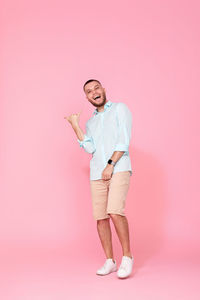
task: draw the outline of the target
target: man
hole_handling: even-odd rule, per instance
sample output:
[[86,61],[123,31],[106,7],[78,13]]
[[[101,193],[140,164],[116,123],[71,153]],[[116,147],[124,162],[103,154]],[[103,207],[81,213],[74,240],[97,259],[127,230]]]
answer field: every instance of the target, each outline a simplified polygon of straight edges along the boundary
[[70,123],[77,136],[79,144],[84,150],[92,155],[90,162],[90,183],[92,199],[93,216],[97,223],[97,229],[102,246],[106,256],[106,260],[103,266],[97,270],[96,274],[101,275],[105,275],[118,270],[117,269],[116,261],[113,256],[112,241],[112,235],[110,225],[110,218],[111,218],[120,241],[123,253],[121,264],[116,275],[120,278],[126,278],[131,274],[133,266],[133,257],[130,248],[129,233],[128,222],[124,212],[125,206],[125,202],[130,182],[130,177],[132,174],[131,162],[128,150],[131,136],[132,119],[132,115],[127,105],[121,102],[116,103],[107,100],[105,90],[97,79],[90,79],[84,84],[83,88],[87,99],[92,105],[96,107],[91,118],[86,122],[86,135],[79,126],[80,111],[78,114],[73,114],[66,118]]

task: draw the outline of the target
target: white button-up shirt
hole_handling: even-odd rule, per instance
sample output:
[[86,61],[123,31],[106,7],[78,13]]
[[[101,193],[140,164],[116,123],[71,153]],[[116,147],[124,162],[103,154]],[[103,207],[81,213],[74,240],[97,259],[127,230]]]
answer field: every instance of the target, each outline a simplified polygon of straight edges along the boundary
[[113,174],[117,172],[129,170],[132,176],[132,170],[130,157],[128,152],[131,137],[132,123],[132,114],[128,107],[125,103],[121,102],[116,103],[109,101],[104,104],[104,111],[98,112],[96,108],[92,116],[86,123],[86,134],[84,134],[84,141],[77,139],[81,147],[88,153],[92,154],[92,157],[90,161],[90,180],[95,180],[102,179],[102,173],[112,155],[114,151],[124,151],[123,155],[117,162],[113,170]]

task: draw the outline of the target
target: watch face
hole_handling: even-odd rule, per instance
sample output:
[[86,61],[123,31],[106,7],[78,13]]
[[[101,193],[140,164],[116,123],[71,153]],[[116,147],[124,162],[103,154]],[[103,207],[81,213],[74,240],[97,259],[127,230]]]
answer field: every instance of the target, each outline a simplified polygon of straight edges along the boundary
[[111,164],[112,162],[111,158],[110,160],[109,158],[108,163]]

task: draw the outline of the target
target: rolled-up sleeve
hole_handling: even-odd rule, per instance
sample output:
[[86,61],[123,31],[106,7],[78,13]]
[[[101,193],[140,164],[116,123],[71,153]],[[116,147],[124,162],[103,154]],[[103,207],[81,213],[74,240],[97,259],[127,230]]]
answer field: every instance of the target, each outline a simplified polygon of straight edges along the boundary
[[84,152],[90,153],[94,153],[96,151],[94,143],[89,127],[87,123],[86,124],[86,134],[84,134],[84,140],[80,141],[82,140],[77,139],[77,140],[79,143],[80,147],[81,147],[86,151]]
[[117,106],[117,116],[118,126],[117,131],[118,129],[117,137],[117,141],[115,146],[114,151],[123,151],[128,152],[131,137],[132,123],[132,114],[128,107],[125,103],[120,102]]

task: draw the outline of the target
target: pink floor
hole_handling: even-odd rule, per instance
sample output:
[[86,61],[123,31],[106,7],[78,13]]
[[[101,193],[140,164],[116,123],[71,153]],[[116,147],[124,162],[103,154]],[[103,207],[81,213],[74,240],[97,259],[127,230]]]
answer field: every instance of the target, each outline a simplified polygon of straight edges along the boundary
[[[110,274],[106,276],[99,276],[95,274],[96,269],[103,263],[103,254],[99,256],[101,249],[99,249],[99,253],[94,253],[83,246],[77,245],[75,253],[71,246],[63,247],[47,246],[41,247],[27,246],[21,247],[4,245],[1,249],[1,269],[0,273],[1,289],[0,299],[5,300],[47,300],[78,299],[125,299],[152,299],[156,300],[175,299],[200,299],[200,271],[199,254],[191,249],[191,254],[188,250],[184,252],[184,244],[181,251],[177,250],[163,249],[149,256],[149,252],[135,252],[135,264],[132,276],[126,279],[118,279],[116,272]],[[120,260],[120,253],[115,258],[119,266]]]

